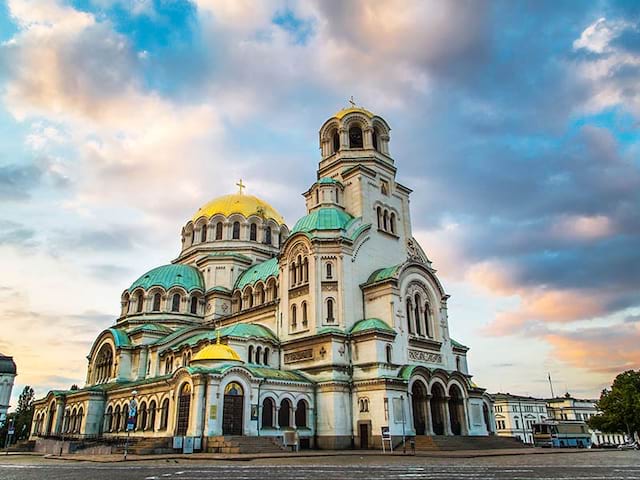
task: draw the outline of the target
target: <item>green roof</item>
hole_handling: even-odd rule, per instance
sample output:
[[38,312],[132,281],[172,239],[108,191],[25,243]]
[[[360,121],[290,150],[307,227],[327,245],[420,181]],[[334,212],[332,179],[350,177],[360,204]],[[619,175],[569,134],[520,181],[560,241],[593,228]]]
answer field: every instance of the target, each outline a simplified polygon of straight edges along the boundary
[[345,335],[345,332],[341,329],[337,327],[326,326],[318,329],[317,332],[318,335],[326,334],[330,333],[334,333],[338,334]]
[[206,292],[207,294],[211,292],[231,293],[231,290],[223,286],[216,286],[209,288]]
[[137,326],[128,332],[130,334],[136,333],[142,331],[147,332],[167,334],[174,332],[169,328],[161,325],[155,324],[147,323],[142,325]]
[[278,342],[277,338],[271,330],[261,325],[245,323],[239,323],[225,327],[220,330],[220,336],[223,337],[256,338],[260,338]]
[[371,284],[375,283],[395,277],[401,266],[401,264],[393,266],[379,269],[373,272],[369,277],[366,284]]
[[126,332],[122,330],[114,328],[110,328],[106,330],[112,334],[116,348],[119,348],[125,346],[131,346],[130,340]]
[[196,334],[188,338],[176,345],[170,348],[170,350],[177,351],[181,349],[186,346],[193,346],[197,344],[202,341],[211,341],[216,339],[217,335],[214,330],[208,332],[204,332]]
[[450,338],[451,342],[453,347],[458,347],[456,348],[464,349],[468,350],[469,348],[466,346],[456,341],[452,338]]
[[302,232],[307,233],[318,230],[345,230],[349,222],[353,220],[353,217],[341,209],[333,207],[324,207],[314,211],[299,219],[291,231],[291,234]]
[[197,269],[191,266],[182,264],[172,264],[154,268],[136,280],[128,290],[132,291],[136,288],[141,287],[145,290],[155,286],[159,286],[168,290],[174,286],[178,286],[182,287],[189,292],[196,289],[204,290],[204,281],[201,272]]
[[339,181],[333,178],[329,177],[322,177],[315,183],[320,184],[334,184],[341,185],[343,184]]
[[235,288],[241,289],[248,285],[252,285],[260,280],[264,281],[271,276],[277,276],[279,272],[279,268],[278,259],[274,257],[268,260],[255,265],[243,272],[236,282]]
[[350,330],[351,334],[361,333],[367,331],[380,331],[393,334],[394,335],[396,334],[395,330],[382,320],[377,318],[371,318],[367,319],[360,320],[354,324]]
[[291,381],[307,383],[314,383],[301,373],[301,372],[293,370],[280,370],[272,368],[248,364],[244,364],[240,366],[237,364],[221,364],[221,365],[210,367],[189,366],[187,369],[190,373],[206,373],[223,375],[228,370],[232,368],[242,368],[248,370],[253,376],[266,379]]

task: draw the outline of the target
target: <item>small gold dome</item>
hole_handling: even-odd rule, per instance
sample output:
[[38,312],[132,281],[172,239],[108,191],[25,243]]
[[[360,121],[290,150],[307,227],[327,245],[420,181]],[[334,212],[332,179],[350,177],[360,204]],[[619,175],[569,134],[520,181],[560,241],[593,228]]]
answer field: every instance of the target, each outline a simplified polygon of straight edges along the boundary
[[360,113],[366,116],[371,119],[375,116],[373,113],[361,107],[349,107],[341,110],[334,115],[335,118],[341,119],[345,116],[351,113]]
[[199,218],[203,216],[209,218],[217,214],[221,214],[227,217],[233,214],[241,214],[247,218],[252,215],[257,215],[266,219],[272,219],[280,225],[285,223],[283,218],[271,205],[255,196],[238,193],[222,196],[212,200],[199,209],[192,218],[194,222]]
[[234,361],[241,361],[240,356],[235,351],[235,350],[227,345],[216,342],[217,343],[208,345],[202,349],[192,358],[192,362],[203,361],[225,360]]

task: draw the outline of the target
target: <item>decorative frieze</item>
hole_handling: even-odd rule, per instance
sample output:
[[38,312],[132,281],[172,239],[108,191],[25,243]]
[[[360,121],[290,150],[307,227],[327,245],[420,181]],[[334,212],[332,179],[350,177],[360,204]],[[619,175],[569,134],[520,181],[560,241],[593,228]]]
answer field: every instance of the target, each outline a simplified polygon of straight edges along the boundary
[[284,363],[293,363],[311,360],[314,358],[313,349],[304,349],[306,350],[301,350],[284,354]]
[[418,350],[408,349],[408,356],[409,360],[432,363],[438,363],[438,364],[442,363],[442,354],[432,353]]

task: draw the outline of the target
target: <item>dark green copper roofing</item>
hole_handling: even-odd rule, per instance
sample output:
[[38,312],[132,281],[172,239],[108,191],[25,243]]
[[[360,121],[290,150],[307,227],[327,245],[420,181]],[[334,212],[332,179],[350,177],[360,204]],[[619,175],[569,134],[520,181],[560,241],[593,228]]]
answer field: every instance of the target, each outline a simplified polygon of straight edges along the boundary
[[141,287],[145,290],[155,286],[159,286],[168,290],[175,286],[179,286],[190,292],[197,289],[203,290],[204,286],[204,281],[201,272],[192,266],[180,264],[171,264],[155,268],[143,275],[134,282],[128,290],[132,291],[136,288]]
[[360,320],[354,324],[350,330],[350,333],[353,334],[360,333],[368,331],[381,331],[387,333],[395,334],[396,333],[387,323],[380,319],[376,318],[370,318],[366,319]]
[[292,370],[280,370],[272,368],[247,364],[240,365],[236,364],[223,364],[211,367],[190,366],[186,368],[189,373],[203,373],[224,375],[230,368],[240,368],[248,370],[253,376],[271,380],[288,381],[308,383],[314,383],[298,371]]
[[452,338],[450,338],[452,345],[452,346],[457,348],[464,349],[468,350],[469,348],[466,346],[456,341]]
[[252,285],[260,280],[264,281],[271,276],[277,276],[279,272],[279,266],[277,258],[273,258],[255,265],[248,269],[240,276],[236,282],[235,288],[240,289],[244,288],[247,285]]
[[320,184],[334,184],[341,185],[343,184],[339,181],[330,177],[322,177],[315,183]]
[[173,332],[173,330],[169,328],[162,325],[156,324],[147,323],[142,325],[137,326],[129,331],[128,334],[133,334],[139,332],[146,332],[164,334],[169,334]]
[[344,230],[348,223],[353,220],[353,217],[341,209],[333,207],[324,207],[310,213],[298,220],[291,232],[291,234],[302,232],[308,233],[313,231],[322,230]]
[[277,338],[271,330],[261,325],[245,323],[239,323],[220,329],[220,336],[223,337],[257,338],[268,339],[266,340],[277,341]]
[[16,365],[12,357],[4,355],[0,353],[0,374],[13,374],[13,375],[17,374],[17,370]]
[[373,272],[369,277],[366,284],[371,284],[375,283],[395,277],[399,270],[401,266],[401,264],[393,266],[380,269]]
[[107,331],[111,333],[113,337],[116,348],[124,347],[126,346],[130,346],[131,344],[130,340],[126,332],[122,330],[115,328],[109,328]]

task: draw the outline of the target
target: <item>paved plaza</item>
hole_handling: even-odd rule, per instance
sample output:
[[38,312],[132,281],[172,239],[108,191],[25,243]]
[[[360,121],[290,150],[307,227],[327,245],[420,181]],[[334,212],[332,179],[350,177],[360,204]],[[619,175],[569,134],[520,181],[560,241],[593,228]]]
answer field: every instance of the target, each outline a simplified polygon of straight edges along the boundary
[[20,480],[45,479],[70,480],[81,479],[110,480],[114,478],[125,480],[157,480],[168,479],[183,480],[226,479],[275,479],[282,480],[321,479],[325,480],[342,479],[484,479],[640,479],[640,451],[584,451],[549,454],[501,455],[470,458],[459,457],[391,456],[374,455],[300,456],[246,460],[230,460],[169,459],[111,463],[82,462],[50,459],[37,456],[10,456],[0,458],[0,477],[4,480]]

